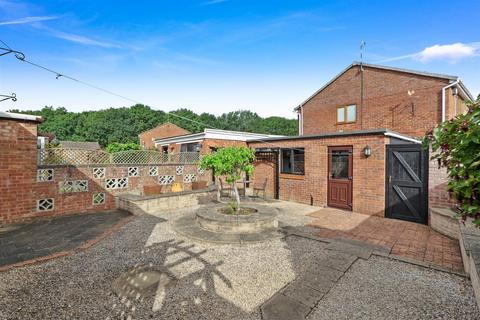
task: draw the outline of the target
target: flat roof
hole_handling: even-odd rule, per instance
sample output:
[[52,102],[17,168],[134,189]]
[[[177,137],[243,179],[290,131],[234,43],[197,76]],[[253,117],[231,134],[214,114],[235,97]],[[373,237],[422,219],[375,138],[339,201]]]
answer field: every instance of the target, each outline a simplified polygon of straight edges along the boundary
[[6,119],[17,120],[26,121],[41,122],[43,121],[42,117],[34,115],[22,114],[18,113],[6,112],[0,111],[0,118]]
[[417,143],[421,143],[421,141],[410,136],[401,134],[397,132],[388,129],[382,128],[384,129],[372,129],[352,131],[340,132],[335,132],[319,134],[304,135],[287,137],[269,138],[254,140],[249,140],[248,143],[252,143],[259,142],[257,143],[267,142],[282,141],[293,140],[312,139],[316,139],[336,137],[352,136],[367,135],[383,135],[392,137],[411,142]]
[[207,139],[229,140],[240,141],[247,141],[256,139],[277,138],[283,137],[284,136],[255,133],[214,129],[206,128],[203,132],[191,134],[180,135],[172,137],[158,139],[154,139],[154,143],[158,145],[164,145],[174,143],[181,143],[196,142],[200,140]]

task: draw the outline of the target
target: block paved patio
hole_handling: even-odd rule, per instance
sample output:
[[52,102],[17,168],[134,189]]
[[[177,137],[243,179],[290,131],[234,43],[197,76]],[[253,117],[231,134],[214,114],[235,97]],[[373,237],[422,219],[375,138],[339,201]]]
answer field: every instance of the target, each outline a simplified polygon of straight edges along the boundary
[[308,215],[316,219],[308,225],[319,229],[317,235],[324,238],[347,238],[386,247],[390,251],[390,255],[418,261],[423,263],[461,272],[463,268],[462,260],[458,241],[443,235],[433,230],[428,226],[405,221],[361,214],[353,212],[329,208],[324,208]]
[[21,266],[51,259],[71,254],[78,250],[86,249],[100,240],[131,219],[131,215],[123,211],[111,211],[91,214],[79,214],[67,216],[57,217],[50,219],[41,219],[21,225],[15,226],[10,231],[0,232],[0,272],[17,266]]

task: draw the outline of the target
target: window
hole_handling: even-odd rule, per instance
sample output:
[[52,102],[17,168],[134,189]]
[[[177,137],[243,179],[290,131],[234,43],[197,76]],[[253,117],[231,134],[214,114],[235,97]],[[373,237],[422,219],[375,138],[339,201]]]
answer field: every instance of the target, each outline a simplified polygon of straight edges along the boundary
[[337,123],[349,123],[356,122],[356,105],[349,105],[347,106],[342,106],[337,108]]
[[281,149],[281,161],[282,159],[281,168],[281,173],[299,174],[304,175],[304,148],[297,149]]
[[182,144],[181,147],[180,152],[199,152],[200,150],[200,144],[198,143],[185,143],[187,144]]

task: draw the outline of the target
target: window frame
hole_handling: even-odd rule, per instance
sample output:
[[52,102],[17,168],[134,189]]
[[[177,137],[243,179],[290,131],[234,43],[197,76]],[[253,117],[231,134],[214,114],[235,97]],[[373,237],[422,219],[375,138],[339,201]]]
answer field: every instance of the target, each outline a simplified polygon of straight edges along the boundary
[[[305,174],[305,148],[303,147],[298,148],[294,147],[292,148],[281,148],[280,151],[280,173],[283,174],[291,175],[304,176]],[[295,151],[297,151],[298,150],[303,150],[303,155],[304,159],[303,164],[303,173],[297,172],[285,172],[284,169],[283,163],[284,159],[283,154],[284,151],[292,151],[290,157],[290,161],[292,164],[292,168],[294,167],[293,162],[294,164]]]
[[[349,124],[356,123],[357,121],[358,116],[357,109],[357,104],[355,103],[350,103],[352,104],[341,105],[336,107],[336,111],[335,116],[336,124]],[[351,106],[355,106],[355,120],[353,121],[348,121],[347,118],[347,108]],[[341,108],[345,109],[344,110],[343,112],[344,116],[344,121],[338,121],[338,113]]]
[[[195,152],[200,153],[201,149],[201,143],[197,142],[188,142],[186,143],[181,143],[180,146],[180,152]],[[193,151],[188,151],[188,147],[193,145],[197,150]],[[187,151],[182,151],[183,146],[185,146],[185,149],[187,149]]]

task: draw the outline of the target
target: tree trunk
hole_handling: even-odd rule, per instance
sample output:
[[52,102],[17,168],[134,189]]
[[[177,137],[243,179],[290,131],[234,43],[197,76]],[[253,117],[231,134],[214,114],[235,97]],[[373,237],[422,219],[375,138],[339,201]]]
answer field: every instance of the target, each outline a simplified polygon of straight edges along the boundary
[[240,208],[240,198],[236,183],[234,182],[232,186],[233,188],[234,193],[236,202],[237,202],[237,210],[236,208],[237,213],[239,212]]

